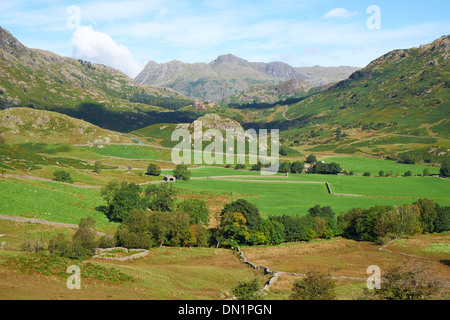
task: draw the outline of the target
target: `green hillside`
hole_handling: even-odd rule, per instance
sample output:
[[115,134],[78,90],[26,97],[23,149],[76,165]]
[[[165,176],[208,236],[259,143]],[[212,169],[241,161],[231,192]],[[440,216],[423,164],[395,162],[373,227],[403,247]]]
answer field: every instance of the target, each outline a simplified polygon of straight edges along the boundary
[[450,107],[449,101],[450,95],[449,87],[450,65],[448,58],[450,46],[450,36],[445,36],[427,45],[412,49],[392,51],[370,63],[367,67],[351,75],[348,80],[342,81],[324,91],[295,104],[289,106],[287,117],[295,120],[289,127],[303,127],[311,125],[322,125],[330,129],[335,125],[345,130],[358,129],[365,131],[369,130],[386,133],[398,133],[419,136],[429,136],[448,137],[450,133],[449,119]]
[[419,153],[421,158],[439,162],[441,158],[433,156],[429,157],[430,150],[441,150],[440,155],[446,156],[450,137],[450,92],[449,87],[450,67],[448,58],[450,45],[449,36],[444,36],[430,44],[415,48],[392,51],[370,63],[367,67],[354,73],[346,80],[336,83],[325,90],[310,94],[296,102],[278,101],[264,109],[251,108],[234,111],[242,121],[244,127],[280,129],[283,144],[303,152],[353,154],[362,152],[372,155],[396,158],[398,153]]
[[93,64],[89,62],[60,56],[50,52],[28,48],[23,45],[6,30],[0,27],[0,109],[15,107],[25,107],[55,111],[88,121],[102,127],[115,130],[128,131],[162,121],[158,119],[178,119],[184,116],[177,114],[168,116],[166,112],[192,104],[191,99],[171,89],[142,85],[115,69],[102,65]]

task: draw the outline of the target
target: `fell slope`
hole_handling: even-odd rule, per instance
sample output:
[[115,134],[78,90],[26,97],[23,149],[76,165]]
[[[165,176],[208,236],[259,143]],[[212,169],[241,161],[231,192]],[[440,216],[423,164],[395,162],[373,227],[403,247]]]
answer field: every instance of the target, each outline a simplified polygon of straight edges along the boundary
[[449,58],[450,42],[450,36],[445,36],[429,44],[416,48],[392,51],[370,63],[367,67],[354,73],[347,79],[332,86],[327,90],[312,96],[296,104],[290,106],[287,114],[289,118],[294,119],[309,117],[309,124],[333,124],[345,127],[364,127],[371,129],[415,135],[426,135],[444,137],[450,136],[450,89],[450,62]]
[[144,126],[155,122],[154,117],[174,105],[186,106],[192,103],[191,99],[171,89],[141,85],[119,71],[107,66],[92,64],[88,62],[60,56],[51,52],[27,48],[6,30],[0,27],[0,109],[15,107],[28,107],[55,111],[86,120],[100,126],[111,129],[125,131]]
[[[347,146],[357,147],[359,141],[366,140],[365,144],[374,146],[374,153],[384,155],[391,153],[396,149],[406,151],[416,144],[421,147],[446,148],[450,133],[450,62],[449,58],[450,36],[443,36],[432,43],[415,48],[392,51],[375,60],[363,69],[352,74],[349,78],[334,85],[322,92],[310,96],[287,107],[286,117],[290,120],[274,122],[268,125],[285,130],[284,136],[290,144],[315,146],[314,151],[340,150],[340,152],[352,151]],[[370,143],[379,138],[387,143]],[[396,144],[395,148],[387,147]]]

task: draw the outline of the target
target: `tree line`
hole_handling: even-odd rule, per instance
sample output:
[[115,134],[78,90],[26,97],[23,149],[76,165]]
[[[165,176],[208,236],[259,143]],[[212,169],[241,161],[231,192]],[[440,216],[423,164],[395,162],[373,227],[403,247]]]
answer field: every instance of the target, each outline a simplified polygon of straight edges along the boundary
[[328,239],[339,236],[360,241],[377,241],[381,242],[421,233],[443,232],[450,230],[450,206],[443,207],[429,199],[420,199],[411,204],[392,206],[374,206],[370,208],[354,208],[337,216],[330,206],[317,205],[309,209],[307,214],[271,216],[263,218],[258,208],[247,200],[241,199],[225,204],[219,216],[219,224],[214,228],[209,228],[210,213],[205,200],[195,199],[179,201],[177,197],[180,193],[180,189],[168,183],[150,185],[144,189],[132,183],[114,181],[110,183],[102,189],[101,193],[107,204],[96,208],[105,214],[110,221],[121,223],[115,235],[116,245],[132,248],[147,248],[155,246],[201,246],[234,247],[238,245],[276,245],[286,242],[309,241],[315,239]]
[[[62,234],[55,235],[48,243],[48,250],[52,253],[70,258],[83,260],[92,256],[96,248],[105,248],[118,246],[137,249],[146,249],[158,246],[191,247],[213,247],[234,248],[239,245],[275,245],[287,242],[297,242],[318,239],[330,239],[338,236],[359,241],[370,241],[382,243],[408,236],[423,233],[437,233],[450,231],[450,206],[442,206],[429,199],[419,199],[413,203],[395,206],[374,206],[368,209],[354,208],[337,216],[330,206],[317,205],[309,209],[307,215],[282,215],[263,218],[257,207],[245,199],[241,199],[225,204],[219,216],[219,224],[213,228],[209,228],[210,214],[206,201],[199,199],[178,200],[179,189],[168,183],[150,185],[144,189],[132,183],[112,181],[100,191],[107,204],[96,208],[104,213],[109,220],[120,223],[114,235],[97,236],[94,227],[96,221],[91,217],[81,219],[78,229],[71,239]],[[44,249],[42,239],[28,239],[24,248],[28,251],[39,251]]]

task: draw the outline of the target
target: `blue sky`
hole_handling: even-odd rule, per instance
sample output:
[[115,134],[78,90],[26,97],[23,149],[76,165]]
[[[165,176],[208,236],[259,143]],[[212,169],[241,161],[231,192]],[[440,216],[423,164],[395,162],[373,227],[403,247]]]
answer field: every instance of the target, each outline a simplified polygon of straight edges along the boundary
[[[161,64],[175,59],[190,63],[213,61],[218,55],[230,53],[250,61],[283,61],[295,67],[316,65],[329,66],[365,66],[371,61],[391,50],[419,46],[430,42],[450,32],[450,0],[411,1],[359,0],[336,1],[326,0],[214,0],[192,1],[171,0],[91,1],[42,0],[34,1],[2,1],[0,3],[0,26],[8,30],[26,46],[52,51],[58,54],[110,65],[134,77],[151,59]],[[378,11],[367,11],[370,5],[375,5]]]

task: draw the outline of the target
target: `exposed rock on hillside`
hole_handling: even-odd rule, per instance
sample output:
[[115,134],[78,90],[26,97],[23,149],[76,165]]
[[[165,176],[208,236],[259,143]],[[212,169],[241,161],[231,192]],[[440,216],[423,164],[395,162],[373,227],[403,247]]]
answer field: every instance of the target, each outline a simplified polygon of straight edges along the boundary
[[230,54],[220,56],[210,63],[197,63],[189,64],[176,60],[166,63],[159,64],[154,61],[150,61],[139,75],[135,78],[139,83],[167,87],[174,89],[192,98],[212,102],[221,100],[255,85],[276,85],[288,80],[298,77],[304,79],[309,86],[318,86],[345,79],[358,68],[343,67],[327,68],[322,67],[302,68],[294,68],[284,62],[250,62]]

